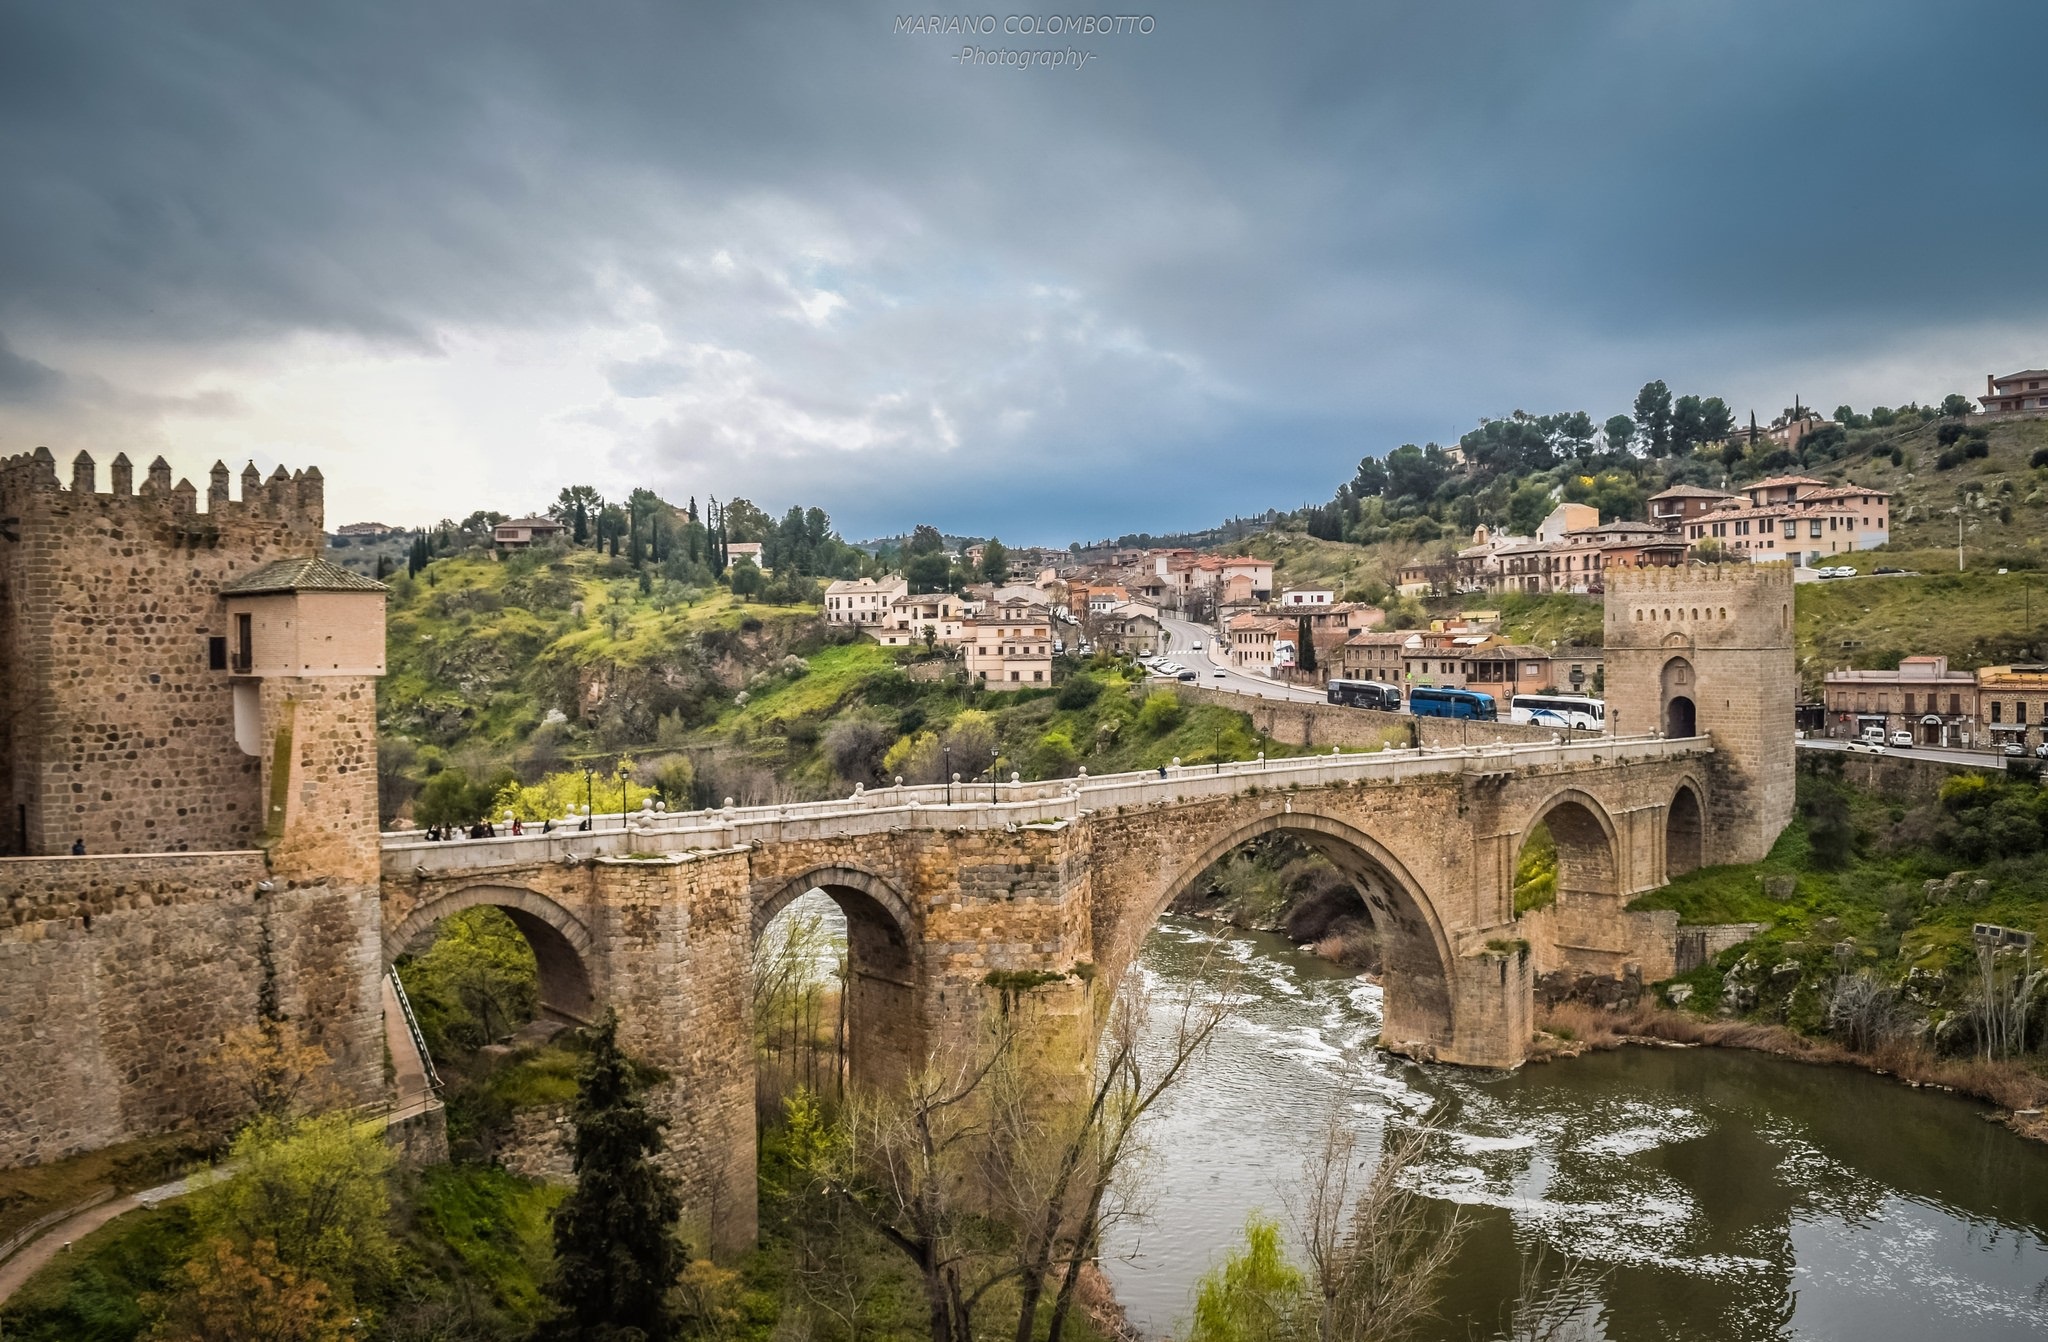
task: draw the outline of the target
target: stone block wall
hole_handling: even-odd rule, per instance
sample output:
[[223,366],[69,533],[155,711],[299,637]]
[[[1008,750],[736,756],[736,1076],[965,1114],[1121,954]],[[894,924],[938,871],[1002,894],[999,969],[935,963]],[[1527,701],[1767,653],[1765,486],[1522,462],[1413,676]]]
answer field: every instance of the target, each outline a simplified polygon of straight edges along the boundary
[[229,499],[226,467],[216,467],[204,513],[189,482],[172,485],[169,466],[158,458],[137,490],[125,455],[113,461],[112,493],[97,493],[95,464],[82,452],[66,488],[48,451],[0,460],[0,516],[13,517],[18,540],[0,545],[0,773],[4,773],[6,809],[0,816],[0,854],[64,854],[81,838],[89,853],[198,851],[253,847],[262,829],[257,760],[236,747],[230,672],[209,667],[209,638],[230,635],[216,590],[222,581],[276,559],[322,551],[322,487],[317,470],[264,482],[248,472],[239,502]]
[[1556,734],[1554,729],[1521,724],[1425,717],[1301,701],[1268,700],[1196,685],[1176,684],[1175,689],[1184,702],[1222,707],[1247,714],[1256,730],[1276,742],[1295,746],[1369,748],[1389,743],[1414,744],[1435,748],[1549,742]]
[[335,1080],[352,1103],[376,1098],[383,1090],[375,886],[294,885],[272,877],[260,852],[173,855],[0,860],[0,895],[7,909],[0,944],[0,1166],[36,1163],[218,1117],[225,1098],[205,1060],[230,1029],[255,1021],[270,1001],[334,1058]]

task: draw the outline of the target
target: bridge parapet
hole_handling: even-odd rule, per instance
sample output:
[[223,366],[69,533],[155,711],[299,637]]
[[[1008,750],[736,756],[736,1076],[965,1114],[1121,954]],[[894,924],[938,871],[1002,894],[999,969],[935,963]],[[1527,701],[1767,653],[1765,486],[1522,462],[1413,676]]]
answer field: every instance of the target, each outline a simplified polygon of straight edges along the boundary
[[1079,778],[993,785],[996,802],[964,799],[986,785],[957,784],[950,790],[943,784],[861,791],[846,799],[663,815],[645,813],[595,817],[594,828],[476,840],[423,841],[410,831],[383,836],[383,875],[387,880],[612,857],[737,848],[913,830],[970,832],[1061,825],[1094,810],[1203,800],[1251,791],[1310,788],[1357,781],[1395,781],[1446,774],[1602,767],[1672,758],[1707,750],[1705,738],[1674,739],[1646,736],[1444,749],[1423,748],[1187,766]]

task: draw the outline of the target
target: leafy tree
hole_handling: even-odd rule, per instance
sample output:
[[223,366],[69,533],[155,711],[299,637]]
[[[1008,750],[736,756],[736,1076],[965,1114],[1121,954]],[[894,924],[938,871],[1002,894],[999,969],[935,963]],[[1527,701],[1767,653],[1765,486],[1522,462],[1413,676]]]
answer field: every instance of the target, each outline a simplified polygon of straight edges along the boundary
[[1634,404],[1634,421],[1651,457],[1663,457],[1670,452],[1673,414],[1671,393],[1663,381],[1657,380],[1645,384],[1638,394]]
[[466,771],[456,767],[443,768],[426,782],[414,806],[414,819],[421,826],[469,826],[477,823],[488,813],[495,789],[488,783],[472,779]]
[[505,913],[495,907],[480,907],[462,911],[442,921],[430,948],[403,964],[399,971],[418,1012],[431,1051],[438,1053],[450,1047],[468,1052],[497,1041],[533,1017],[538,1001],[538,968],[530,945]]
[[985,546],[981,564],[981,573],[984,580],[994,583],[1001,583],[1007,578],[1009,565],[1007,551],[999,539],[991,538]]
[[1351,485],[1353,495],[1358,498],[1377,497],[1386,493],[1389,479],[1385,464],[1381,460],[1366,456],[1360,462],[1355,478]]
[[1641,484],[1631,476],[1620,471],[1604,471],[1596,476],[1581,475],[1570,477],[1562,488],[1565,500],[1586,504],[1598,510],[1604,520],[1626,520],[1639,519],[1643,513],[1644,496]]
[[1244,1245],[1202,1276],[1197,1285],[1189,1342],[1270,1342],[1295,1336],[1302,1330],[1302,1314],[1307,1282],[1301,1271],[1288,1261],[1281,1242],[1279,1224],[1254,1212],[1244,1227]]
[[1312,634],[1311,622],[1306,614],[1298,619],[1296,654],[1297,665],[1302,671],[1311,672],[1317,670],[1316,652]]
[[1732,412],[1724,400],[1718,397],[1707,397],[1701,403],[1702,427],[1702,442],[1724,442],[1734,430],[1734,420]]
[[1562,414],[1556,417],[1556,435],[1574,458],[1584,460],[1590,455],[1595,435],[1595,429],[1588,413],[1582,410]]
[[1518,487],[1510,497],[1508,508],[1508,525],[1511,535],[1532,536],[1552,508],[1551,489],[1531,481]]
[[1972,413],[1973,408],[1969,399],[1961,394],[1951,393],[1944,397],[1941,407],[1941,414],[1950,417],[1966,417]]
[[760,570],[751,558],[744,555],[732,563],[727,577],[734,597],[751,597],[761,594],[765,585],[765,580]]
[[907,555],[943,554],[945,548],[943,536],[936,527],[926,524],[919,524],[914,529],[912,535],[905,548]]
[[555,1265],[545,1291],[555,1310],[536,1332],[538,1342],[670,1342],[678,1333],[667,1296],[683,1272],[687,1256],[675,1233],[681,1209],[669,1177],[655,1160],[663,1149],[662,1120],[649,1112],[640,1096],[636,1070],[617,1045],[617,1013],[608,1010],[593,1032],[573,1109],[573,1164],[578,1183],[554,1213]]
[[754,542],[766,542],[776,525],[766,513],[747,499],[735,498],[725,505],[721,513],[721,523],[727,541]]
[[1387,455],[1385,466],[1388,480],[1386,494],[1390,502],[1403,501],[1418,505],[1431,499],[1449,476],[1450,466],[1440,446],[1432,443],[1423,448],[1407,443]]
[[953,569],[951,560],[942,549],[935,551],[915,551],[904,566],[904,575],[912,593],[920,594],[944,591],[950,589]]
[[1063,730],[1053,729],[1040,738],[1032,752],[1029,764],[1032,777],[1040,779],[1068,777],[1079,764],[1079,755],[1069,734]]
[[597,516],[605,506],[604,500],[593,486],[566,486],[548,511],[552,518],[570,528],[572,538],[576,544],[581,545],[590,542]]
[[1629,451],[1636,435],[1636,425],[1634,420],[1626,414],[1618,414],[1606,420],[1603,429],[1603,438],[1608,452],[1624,453]]
[[347,1313],[321,1280],[280,1261],[271,1242],[257,1240],[245,1253],[227,1238],[214,1238],[182,1270],[182,1289],[167,1299],[146,1299],[161,1315],[148,1337],[155,1342],[340,1342],[357,1334]]
[[224,1092],[233,1097],[233,1115],[237,1120],[251,1118],[282,1121],[298,1116],[323,1096],[332,1058],[324,1049],[303,1039],[295,1023],[267,1014],[257,1022],[229,1030],[208,1061]]
[[1695,450],[1705,439],[1705,423],[1702,402],[1697,396],[1688,395],[1677,398],[1672,411],[1671,426],[1672,451],[1682,455]]
[[319,1277],[344,1305],[389,1279],[397,1260],[389,1229],[390,1203],[388,1181],[394,1160],[380,1133],[345,1114],[330,1114],[286,1124],[260,1121],[245,1129],[231,1147],[230,1175],[203,1184],[192,1194],[191,1213],[204,1241],[225,1239],[246,1255],[260,1242],[274,1246],[276,1261],[306,1277]]

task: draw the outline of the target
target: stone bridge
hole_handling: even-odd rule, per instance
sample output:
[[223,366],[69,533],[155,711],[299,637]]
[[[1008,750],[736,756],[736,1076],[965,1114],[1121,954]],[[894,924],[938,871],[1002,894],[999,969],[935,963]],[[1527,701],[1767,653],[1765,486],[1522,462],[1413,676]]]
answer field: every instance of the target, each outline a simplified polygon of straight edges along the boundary
[[[800,893],[822,889],[846,913],[849,939],[848,1064],[853,1083],[885,1084],[935,1050],[971,1039],[1000,971],[1058,977],[1026,994],[1037,1021],[1031,1044],[1053,1066],[1081,1067],[1108,996],[1163,910],[1213,862],[1253,837],[1284,829],[1326,855],[1357,884],[1379,931],[1386,968],[1385,1042],[1421,1058],[1501,1068],[1520,1064],[1532,1034],[1532,977],[1554,967],[1616,974],[1632,963],[1652,977],[1670,973],[1671,916],[1626,913],[1626,899],[1706,860],[1714,746],[1707,738],[1592,738],[1566,743],[1385,750],[1036,783],[898,787],[824,803],[598,818],[592,831],[446,843],[390,833],[382,847],[382,946],[391,961],[450,913],[485,903],[505,909],[535,947],[548,1012],[583,1020],[604,1004],[618,1008],[627,1046],[665,1069],[676,1149],[691,1203],[725,1244],[751,1236],[755,1117],[749,1003],[750,950],[769,920]],[[1539,822],[1551,829],[1561,856],[1555,907],[1517,919],[1512,876],[1521,845]]]

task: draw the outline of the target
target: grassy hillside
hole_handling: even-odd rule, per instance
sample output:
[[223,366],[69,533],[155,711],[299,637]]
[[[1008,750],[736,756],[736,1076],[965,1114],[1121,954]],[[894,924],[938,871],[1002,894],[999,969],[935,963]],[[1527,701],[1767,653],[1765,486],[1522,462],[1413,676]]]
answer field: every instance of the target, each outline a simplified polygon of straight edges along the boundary
[[789,658],[825,646],[828,636],[817,606],[769,606],[740,601],[722,587],[697,588],[651,577],[644,588],[628,566],[589,551],[497,557],[485,552],[438,559],[414,578],[397,577],[388,610],[388,673],[379,688],[380,767],[389,815],[420,782],[451,762],[480,777],[508,767],[529,775],[578,756],[650,746],[665,734],[672,741],[716,719],[749,681]]

